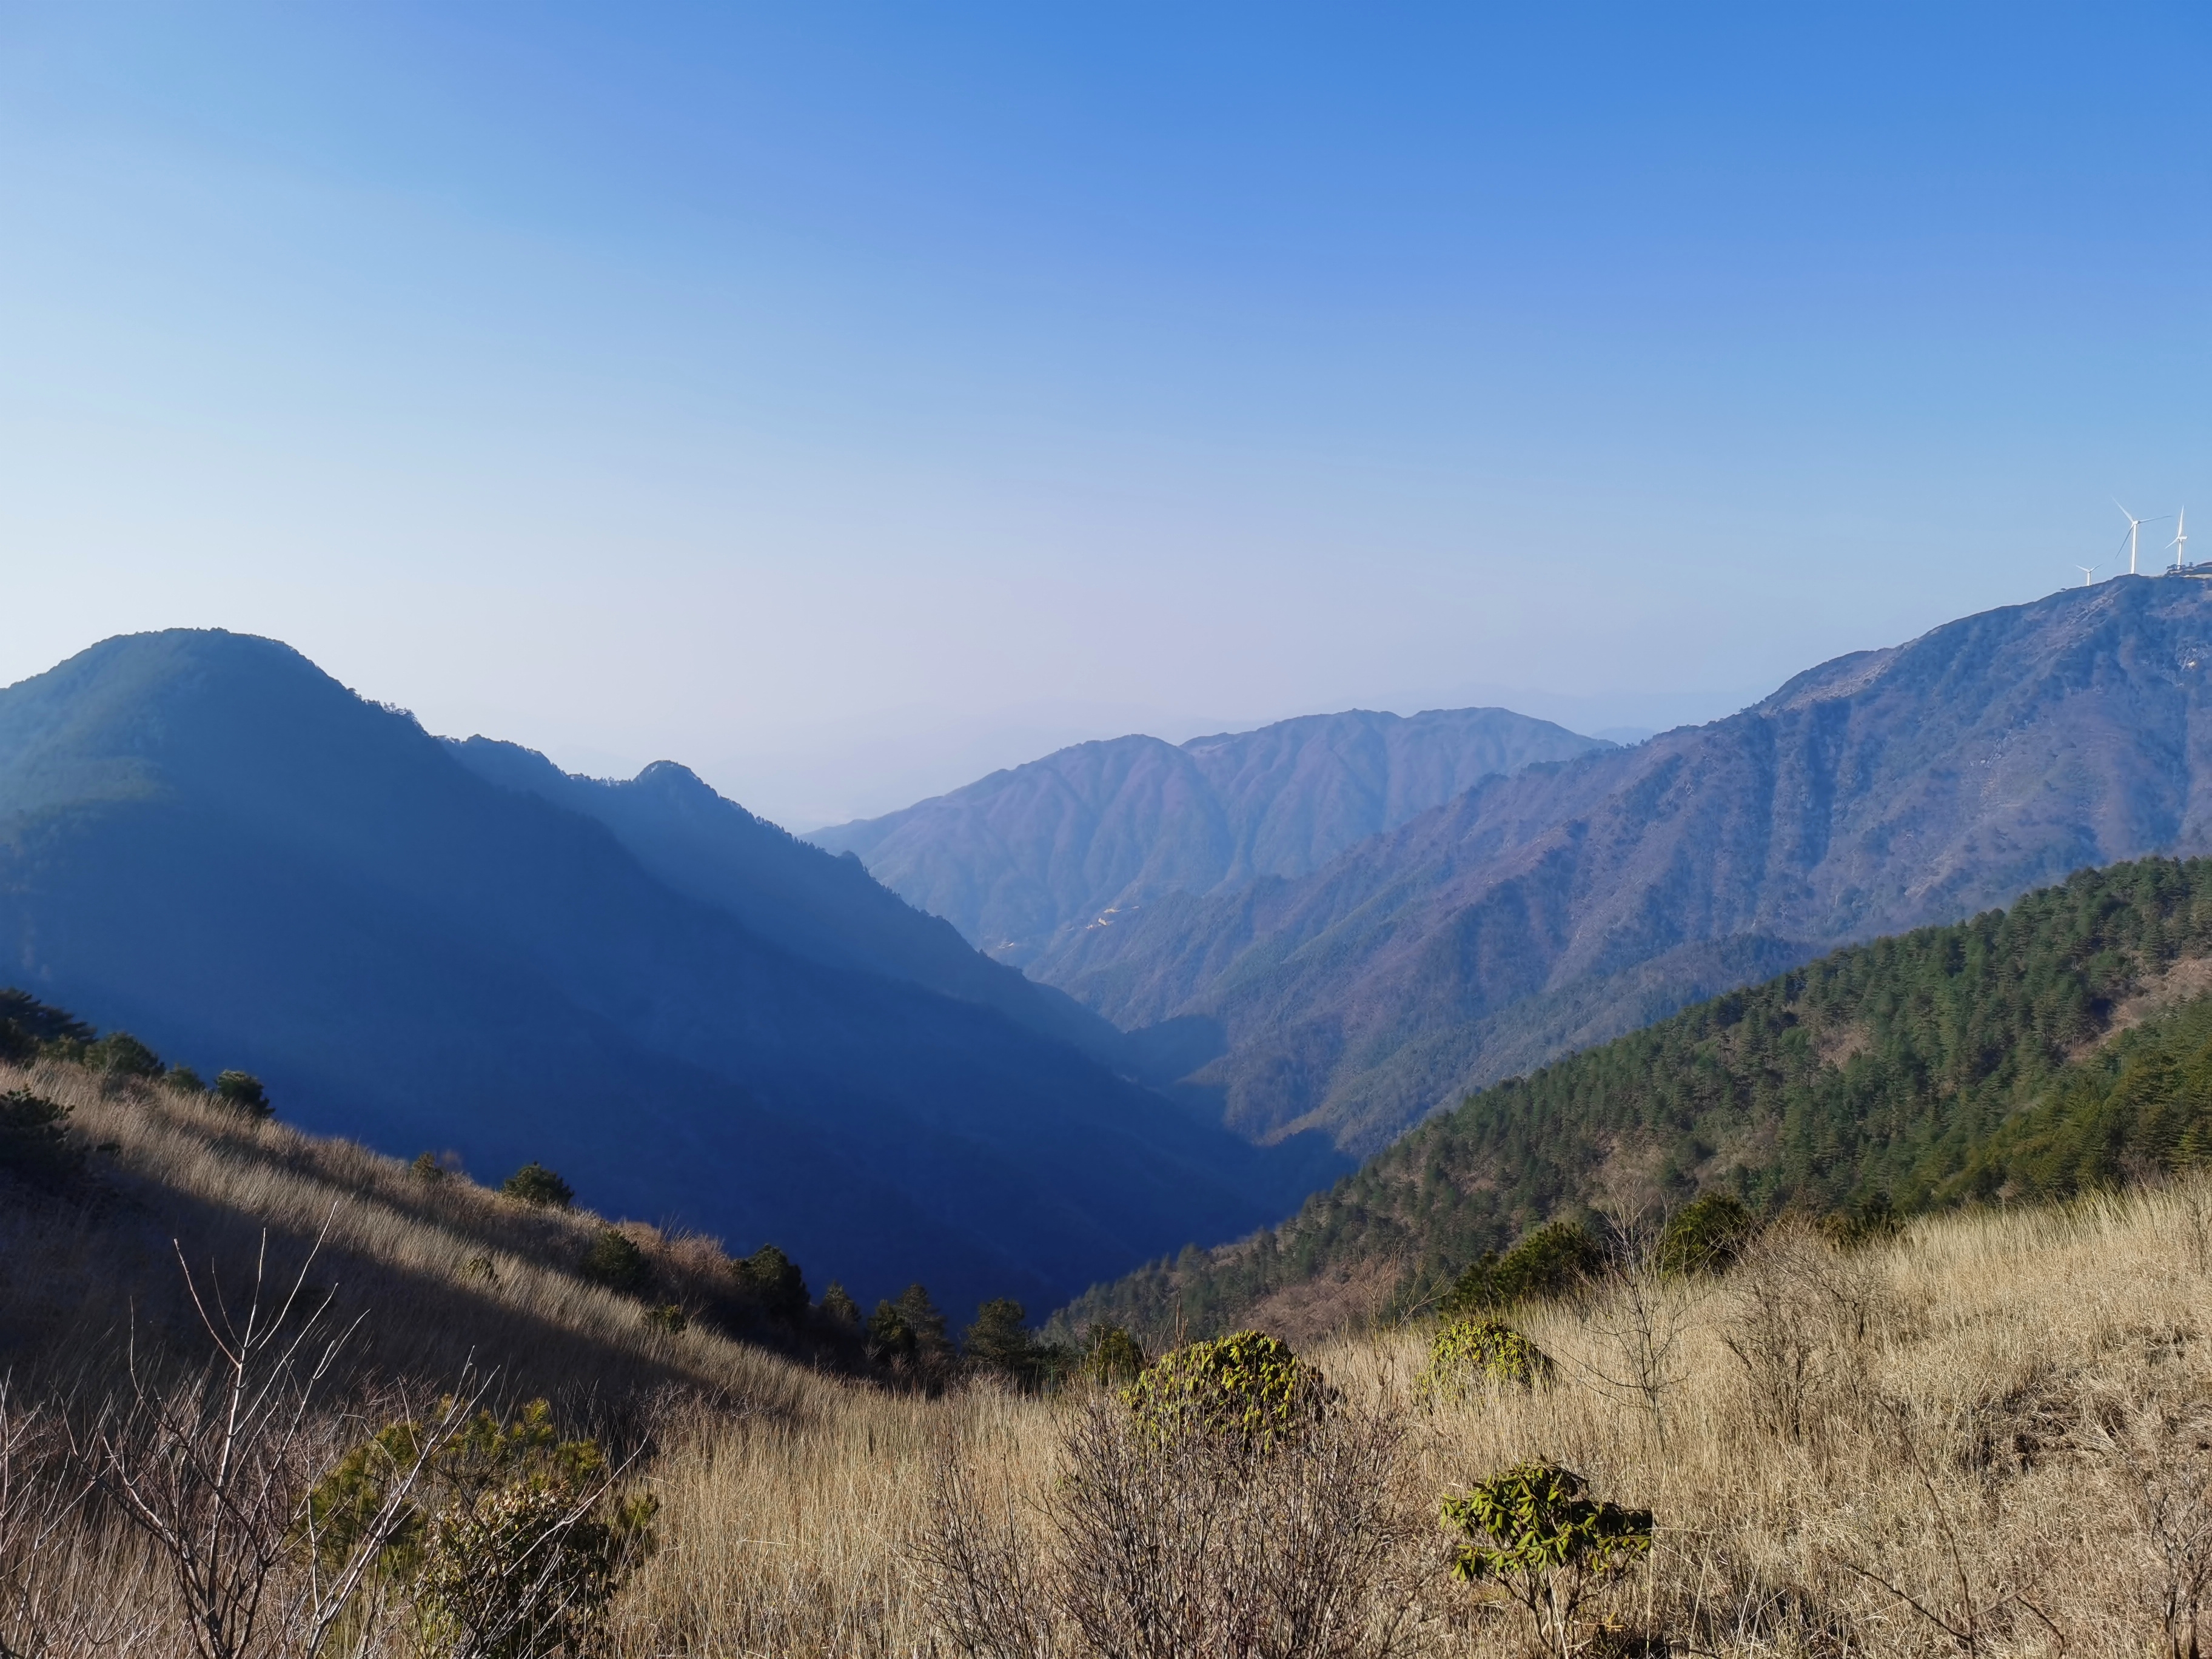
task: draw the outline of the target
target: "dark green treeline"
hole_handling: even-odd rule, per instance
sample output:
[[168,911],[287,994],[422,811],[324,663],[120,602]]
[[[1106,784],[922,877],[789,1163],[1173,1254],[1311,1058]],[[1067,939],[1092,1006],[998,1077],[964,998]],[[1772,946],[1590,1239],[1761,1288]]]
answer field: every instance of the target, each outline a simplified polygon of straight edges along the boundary
[[1418,1307],[1469,1262],[1549,1218],[1581,1214],[1597,1196],[1600,1172],[1632,1164],[1671,1201],[1725,1188],[1764,1213],[1793,1207],[1822,1214],[1890,1204],[1901,1212],[1974,1200],[2046,1200],[2212,1158],[2212,1006],[2179,964],[2212,957],[2212,860],[2148,860],[2080,873],[2002,910],[1837,952],[1775,980],[1704,1003],[1647,1029],[1484,1091],[1411,1133],[1307,1206],[1285,1227],[1206,1257],[1194,1250],[1085,1294],[1064,1316],[1076,1325],[1108,1319],[1155,1335],[1181,1322],[1194,1334],[1229,1325],[1267,1294],[1317,1278],[1387,1261],[1400,1265],[1392,1310]]

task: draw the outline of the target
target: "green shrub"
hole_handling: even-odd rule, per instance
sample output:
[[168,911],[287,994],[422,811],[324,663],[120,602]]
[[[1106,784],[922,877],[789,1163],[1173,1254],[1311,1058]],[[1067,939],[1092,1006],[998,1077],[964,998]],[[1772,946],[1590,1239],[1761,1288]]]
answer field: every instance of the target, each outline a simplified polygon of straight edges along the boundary
[[1552,1359],[1517,1329],[1495,1316],[1485,1315],[1457,1317],[1442,1322],[1432,1339],[1430,1359],[1418,1382],[1423,1397],[1456,1401],[1485,1385],[1532,1388],[1548,1380],[1553,1369]]
[[915,1282],[895,1302],[881,1301],[866,1325],[866,1342],[871,1357],[888,1364],[936,1368],[944,1365],[952,1357],[952,1346],[945,1333],[945,1316],[937,1309],[923,1285]]
[[410,1164],[410,1170],[416,1177],[428,1182],[435,1183],[445,1179],[447,1172],[438,1158],[429,1151],[424,1151]]
[[173,1087],[182,1091],[201,1093],[208,1092],[207,1088],[197,1070],[188,1065],[178,1064],[168,1067],[165,1079]]
[[1264,1451],[1283,1439],[1300,1436],[1334,1406],[1339,1397],[1316,1368],[1298,1358],[1286,1345],[1264,1333],[1249,1330],[1175,1349],[1148,1366],[1121,1393],[1121,1398],[1151,1436],[1166,1441],[1199,1434]]
[[0,1169],[36,1187],[55,1191],[69,1185],[82,1170],[83,1152],[68,1133],[69,1108],[20,1088],[0,1095]]
[[1756,1221],[1747,1208],[1731,1194],[1717,1190],[1704,1194],[1668,1218],[1658,1244],[1659,1266],[1663,1273],[1680,1275],[1718,1271],[1733,1262],[1756,1230]]
[[820,1304],[820,1310],[826,1318],[842,1326],[858,1328],[862,1316],[859,1306],[839,1281],[832,1280],[824,1292]]
[[1581,1606],[1592,1589],[1648,1552],[1652,1543],[1653,1515],[1585,1497],[1585,1483],[1571,1470],[1536,1459],[1507,1469],[1475,1486],[1466,1497],[1443,1499],[1442,1523],[1455,1534],[1452,1574],[1462,1583],[1497,1582],[1529,1613],[1547,1647],[1565,1658],[1575,1651],[1574,1629]]
[[602,1228],[586,1248],[580,1268],[583,1278],[621,1294],[636,1294],[643,1290],[650,1277],[651,1267],[643,1249],[617,1229]]
[[870,1358],[882,1364],[896,1366],[913,1364],[919,1358],[919,1342],[894,1303],[883,1298],[868,1318],[864,1334],[866,1350]]
[[769,1317],[794,1327],[804,1316],[812,1300],[800,1269],[781,1249],[771,1244],[763,1246],[752,1255],[732,1264],[732,1272],[741,1289],[758,1301]]
[[1133,1335],[1116,1324],[1101,1323],[1091,1328],[1082,1358],[1083,1375],[1102,1386],[1120,1388],[1133,1383],[1146,1369],[1149,1359]]
[[152,1080],[160,1079],[167,1070],[161,1060],[150,1048],[127,1032],[116,1031],[87,1046],[83,1060],[92,1068],[116,1079]]
[[1856,1205],[1839,1209],[1821,1218],[1820,1231],[1832,1243],[1845,1249],[1893,1237],[1903,1230],[1903,1220],[1895,1211],[1887,1193],[1876,1193]]
[[689,1322],[688,1316],[680,1304],[668,1303],[648,1307],[644,1316],[647,1324],[671,1335],[680,1335],[688,1328]]
[[0,988],[0,1059],[20,1063],[33,1059],[44,1045],[57,1044],[89,1045],[94,1035],[93,1028],[62,1010],[43,1003],[18,988]]
[[[365,1543],[376,1548],[377,1571],[386,1585],[408,1597],[417,1643],[425,1653],[465,1653],[485,1659],[524,1659],[599,1650],[612,1597],[652,1547],[653,1499],[620,1498],[596,1442],[560,1440],[544,1401],[526,1405],[511,1423],[481,1412],[450,1442],[428,1451],[423,1425],[410,1421],[392,1424],[343,1459],[310,1493],[307,1516],[318,1553],[327,1563],[343,1562]],[[392,1505],[393,1487],[420,1463],[422,1469],[406,1502]],[[381,1517],[386,1528],[380,1540],[365,1534]]]
[[1568,1295],[1580,1287],[1604,1265],[1604,1249],[1589,1230],[1573,1222],[1554,1221],[1532,1231],[1502,1257],[1489,1253],[1462,1272],[1443,1300],[1441,1312],[1452,1317]]
[[225,1070],[218,1074],[213,1092],[218,1101],[256,1120],[266,1120],[273,1116],[273,1109],[261,1080],[251,1073],[236,1070]]
[[573,1206],[574,1189],[558,1175],[534,1160],[523,1166],[504,1182],[501,1190],[506,1195],[533,1206],[566,1209]]
[[1027,1327],[1026,1310],[1021,1303],[1009,1298],[995,1298],[981,1304],[976,1320],[966,1331],[963,1345],[963,1355],[971,1369],[1000,1375],[1026,1387],[1036,1382],[1042,1357],[1038,1345]]

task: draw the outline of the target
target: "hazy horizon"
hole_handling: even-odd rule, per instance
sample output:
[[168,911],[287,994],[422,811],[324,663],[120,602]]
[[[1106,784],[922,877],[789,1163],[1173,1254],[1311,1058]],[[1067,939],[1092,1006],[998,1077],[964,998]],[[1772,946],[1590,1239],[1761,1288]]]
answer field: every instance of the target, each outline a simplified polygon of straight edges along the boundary
[[0,682],[17,681],[112,633],[190,624],[271,635],[440,732],[507,737],[595,774],[677,758],[752,809],[799,829],[886,811],[1071,741],[1141,729],[1170,739],[1345,708],[1498,702],[1583,729],[1711,718],[1821,660],[2124,567],[2115,495],[2147,516],[2145,568],[2162,564],[2175,511],[2201,499],[2212,536],[2207,107],[2212,19],[2199,8],[1863,7],[1831,16],[1603,6],[1486,16],[1459,9],[840,9],[158,6],[95,3],[0,13],[0,198],[12,235],[0,272],[0,557],[9,600]]

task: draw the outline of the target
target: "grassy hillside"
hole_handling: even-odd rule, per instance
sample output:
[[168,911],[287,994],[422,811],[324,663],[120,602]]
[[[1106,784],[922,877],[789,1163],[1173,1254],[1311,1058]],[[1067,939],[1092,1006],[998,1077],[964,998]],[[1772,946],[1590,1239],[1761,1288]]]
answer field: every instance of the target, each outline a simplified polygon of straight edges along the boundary
[[2212,1152],[2212,860],[2151,860],[2081,872],[2003,911],[1838,952],[1759,986],[1714,999],[1640,1031],[1487,1090],[1407,1136],[1275,1230],[1207,1255],[1194,1250],[1080,1298],[1066,1315],[1073,1325],[1110,1320],[1153,1338],[1180,1328],[1200,1334],[1260,1319],[1301,1329],[1421,1305],[1471,1263],[1541,1223],[1614,1203],[1678,1205],[1703,1190],[1725,1188],[1758,1212],[1917,1211],[1966,1201],[2063,1198],[2125,1176],[2188,1167]]
[[[1078,1390],[1037,1396],[980,1384],[926,1396],[815,1375],[694,1332],[667,1348],[549,1279],[508,1302],[463,1280],[460,1297],[369,1308],[378,1335],[441,1361],[508,1318],[531,1326],[541,1377],[600,1345],[629,1368],[599,1374],[643,1429],[624,1479],[652,1500],[651,1547],[626,1560],[592,1652],[619,1659],[709,1652],[823,1659],[958,1653],[1087,1659],[1125,1652],[1524,1659],[1536,1630],[1496,1587],[1455,1582],[1438,1503],[1533,1456],[1572,1469],[1595,1498],[1651,1511],[1655,1545],[1595,1589],[1571,1634],[1613,1653],[2107,1656],[2188,1651],[2202,1632],[2188,1586],[2206,1557],[2206,1402],[2212,1398],[2212,1189],[2196,1180],[2069,1205],[1937,1216],[1853,1251],[1784,1225],[1721,1276],[1610,1281],[1572,1302],[1523,1306],[1515,1318],[1551,1362],[1535,1389],[1462,1376],[1441,1392],[1425,1386],[1431,1334],[1417,1325],[1327,1342],[1302,1354],[1342,1396],[1316,1431],[1260,1462],[1170,1463],[1205,1486],[1156,1490],[1115,1397]],[[118,1375],[62,1365],[75,1396],[46,1405],[18,1374],[1,1411],[0,1636],[23,1655],[178,1659],[193,1650],[158,1553],[96,1500],[35,1534],[41,1479],[71,1467],[40,1429],[92,1419],[88,1395]],[[1329,1571],[1336,1622],[1320,1632],[1209,1622],[1214,1645],[1114,1646],[1083,1625],[1170,1591],[1197,1608],[1277,1607],[1304,1582],[1286,1564]],[[456,1652],[400,1583],[324,1650],[378,1659]],[[411,1214],[404,1187],[348,1246],[397,1265],[399,1237],[480,1237],[476,1196],[443,1217]],[[264,1176],[232,1194],[278,1209],[276,1165],[304,1158],[303,1182],[330,1181],[344,1155],[260,1129],[267,1143],[224,1143]],[[1095,1559],[1064,1547],[1096,1516],[1134,1519],[1133,1550],[1108,1539],[1108,1562],[1138,1565],[1103,1604],[1085,1599]],[[289,1659],[308,1651],[288,1624],[239,1651]],[[744,1380],[741,1389],[655,1388],[675,1376]],[[159,1137],[141,1137],[118,1163],[146,1170]],[[171,1132],[201,1127],[155,1100]],[[339,1413],[330,1444],[364,1432]]]
[[[454,1173],[429,1174],[356,1146],[244,1115],[196,1086],[115,1075],[51,1059],[0,1064],[0,1097],[27,1096],[65,1108],[66,1163],[33,1168],[21,1129],[0,1115],[0,1371],[26,1386],[43,1374],[109,1352],[134,1326],[141,1340],[191,1352],[201,1334],[179,1258],[236,1293],[266,1240],[270,1261],[294,1271],[321,1239],[310,1275],[336,1323],[368,1317],[348,1358],[365,1375],[451,1382],[466,1363],[501,1371],[508,1390],[554,1395],[578,1406],[675,1387],[704,1390],[762,1409],[783,1410],[805,1389],[805,1365],[840,1360],[836,1331],[773,1326],[767,1310],[710,1240],[665,1237],[641,1224],[612,1224],[587,1211],[526,1204]],[[614,1230],[636,1245],[645,1269],[620,1290],[594,1282],[584,1269],[595,1243]],[[664,1313],[671,1304],[684,1310],[684,1329]]]

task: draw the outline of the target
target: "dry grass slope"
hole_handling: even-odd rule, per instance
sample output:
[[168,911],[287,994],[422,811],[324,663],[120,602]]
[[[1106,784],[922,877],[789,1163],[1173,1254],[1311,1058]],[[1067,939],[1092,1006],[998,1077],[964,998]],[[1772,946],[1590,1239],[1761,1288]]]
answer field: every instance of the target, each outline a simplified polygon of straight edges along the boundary
[[[1664,1638],[1674,1651],[1750,1655],[2142,1654],[2194,1652],[2182,1623],[2212,1571],[2212,1188],[2191,1184],[2051,1212],[1971,1214],[1921,1222],[1894,1241],[1845,1255],[1808,1237],[1784,1234],[1727,1277],[1672,1284],[1652,1317],[1668,1347],[1649,1397],[1627,1373],[1638,1334],[1619,1292],[1528,1313],[1526,1329],[1558,1362],[1548,1389],[1480,1389],[1460,1401],[1424,1405],[1414,1385],[1427,1351],[1418,1330],[1341,1341],[1312,1355],[1351,1397],[1407,1425],[1401,1493],[1419,1513],[1419,1593],[1393,1650],[1410,1655],[1522,1655],[1532,1632],[1518,1612],[1448,1581],[1434,1510],[1439,1497],[1534,1455],[1573,1468],[1601,1494],[1656,1512],[1657,1547],[1600,1610],[1619,1632]],[[950,1650],[931,1623],[913,1545],[938,1525],[933,1458],[956,1441],[988,1485],[1011,1489],[1018,1523],[1041,1528],[1079,1403],[973,1395],[921,1403],[854,1391],[805,1430],[695,1417],[671,1441],[660,1469],[667,1544],[623,1607],[625,1652],[905,1656]]]
[[[1547,1386],[1423,1390],[1428,1334],[1419,1328],[1336,1340],[1310,1352],[1391,1457],[1353,1618],[1327,1637],[1280,1647],[1222,1620],[1170,1652],[1522,1656],[1535,1633],[1522,1610],[1449,1579],[1438,1502],[1504,1468],[1540,1455],[1578,1471],[1596,1495],[1655,1512],[1656,1547],[1602,1595],[1577,1635],[1589,1652],[1830,1656],[2196,1654],[2212,1557],[2212,1188],[2195,1181],[2047,1210],[1952,1214],[1850,1253],[1784,1227],[1720,1278],[1621,1280],[1576,1303],[1524,1309],[1518,1322],[1554,1362]],[[428,1182],[362,1150],[244,1121],[157,1087],[105,1091],[88,1073],[60,1066],[0,1076],[71,1104],[114,1196],[96,1212],[26,1200],[0,1206],[0,1332],[15,1358],[14,1401],[73,1379],[80,1399],[175,1234],[198,1259],[237,1260],[267,1227],[290,1248],[322,1230],[342,1315],[362,1312],[376,1373],[434,1378],[470,1353],[511,1366],[517,1390],[553,1393],[573,1419],[618,1398],[650,1431],[633,1474],[658,1497],[658,1548],[615,1601],[607,1650],[631,1659],[678,1656],[1091,1655],[1100,1651],[1065,1614],[1068,1494],[1092,1489],[1101,1397],[1015,1395],[981,1383],[932,1398],[830,1378],[698,1328],[672,1336],[641,1321],[637,1305],[543,1265],[582,1248],[597,1219],[525,1208],[459,1182]],[[0,1591],[19,1588],[34,1559],[55,1654],[187,1654],[171,1590],[137,1540],[91,1509],[40,1541],[0,1514]],[[1024,1616],[981,1632],[948,1621],[944,1541],[956,1522],[1029,1574]],[[1326,1494],[1285,1490],[1248,1515],[1294,1530]],[[416,1652],[404,1620],[355,1631],[360,1654]],[[1249,1563],[1273,1534],[1224,1535],[1224,1547],[1186,1560]],[[148,1308],[138,1316],[188,1331],[177,1307]],[[1220,1607],[1249,1592],[1244,1580],[1211,1587]],[[276,1631],[254,1653],[300,1652]]]

